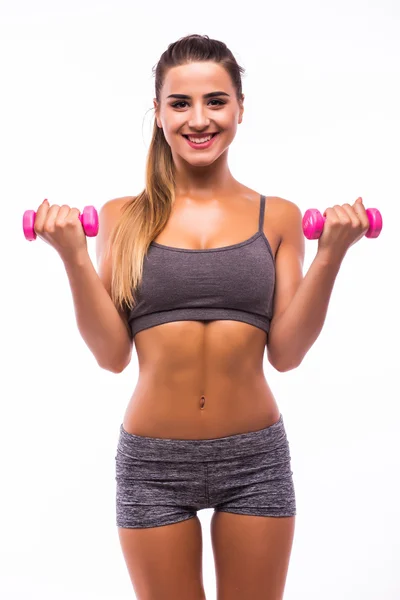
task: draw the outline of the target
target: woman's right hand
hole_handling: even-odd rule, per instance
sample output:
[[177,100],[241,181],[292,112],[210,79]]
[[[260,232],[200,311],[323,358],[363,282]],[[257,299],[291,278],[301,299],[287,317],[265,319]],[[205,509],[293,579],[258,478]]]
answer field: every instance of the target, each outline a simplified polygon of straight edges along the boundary
[[80,212],[78,208],[71,208],[66,205],[59,206],[55,205],[50,206],[46,199],[39,207],[36,213],[34,228],[36,234],[47,243],[55,248],[63,261],[72,259],[87,252],[87,239],[81,222],[79,218]]
[[326,217],[322,234],[318,241],[318,253],[322,255],[329,255],[334,260],[338,258],[342,260],[350,246],[351,246],[362,238],[368,230],[370,226],[369,219],[360,196],[351,207],[349,204],[337,205],[326,209],[324,213]]

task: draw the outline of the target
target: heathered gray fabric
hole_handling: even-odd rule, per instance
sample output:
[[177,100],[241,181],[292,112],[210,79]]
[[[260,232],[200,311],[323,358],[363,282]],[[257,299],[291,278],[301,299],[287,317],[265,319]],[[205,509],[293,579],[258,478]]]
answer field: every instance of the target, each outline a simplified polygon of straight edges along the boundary
[[228,246],[203,250],[177,248],[152,242],[144,259],[142,284],[137,294],[137,305],[127,314],[132,337],[140,331],[166,322],[188,320],[233,320],[246,322],[268,332],[272,315],[272,309],[275,280],[275,264],[270,244],[263,231],[265,204],[265,196],[260,195],[259,230],[245,241]]
[[289,444],[282,415],[277,422],[261,430],[219,438],[194,440],[145,437],[129,433],[121,425],[115,461],[116,499],[116,523],[118,527],[135,528],[156,527],[175,523],[195,517],[198,510],[212,508],[216,511],[220,511],[246,515],[284,517],[296,515],[296,499]]

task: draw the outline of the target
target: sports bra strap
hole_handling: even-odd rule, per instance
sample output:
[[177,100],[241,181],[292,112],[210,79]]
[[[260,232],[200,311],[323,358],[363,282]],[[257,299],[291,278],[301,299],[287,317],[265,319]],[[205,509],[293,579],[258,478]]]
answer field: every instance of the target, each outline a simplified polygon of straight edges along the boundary
[[261,195],[260,199],[260,203],[259,222],[259,231],[263,232],[264,217],[265,207],[265,203],[266,197],[262,195]]

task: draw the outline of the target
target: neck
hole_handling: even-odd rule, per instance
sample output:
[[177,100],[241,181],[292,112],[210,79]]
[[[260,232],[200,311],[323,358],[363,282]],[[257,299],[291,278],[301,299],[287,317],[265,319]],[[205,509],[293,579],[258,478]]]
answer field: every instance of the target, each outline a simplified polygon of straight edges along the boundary
[[227,162],[227,157],[226,152],[211,164],[204,166],[198,166],[190,164],[179,157],[174,157],[175,171],[175,197],[189,197],[194,200],[205,201],[213,199],[232,193],[233,188],[237,187],[238,183],[231,174]]

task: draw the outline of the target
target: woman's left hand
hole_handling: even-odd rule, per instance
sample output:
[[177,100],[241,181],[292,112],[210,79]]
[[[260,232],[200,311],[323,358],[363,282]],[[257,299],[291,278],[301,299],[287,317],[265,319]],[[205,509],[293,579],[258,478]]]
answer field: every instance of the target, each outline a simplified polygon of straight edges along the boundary
[[331,208],[327,208],[323,215],[326,218],[323,231],[318,241],[318,252],[329,257],[343,259],[348,249],[355,243],[363,237],[370,227],[368,216],[362,202],[362,198],[360,196],[351,207],[348,203],[341,205],[335,205]]

